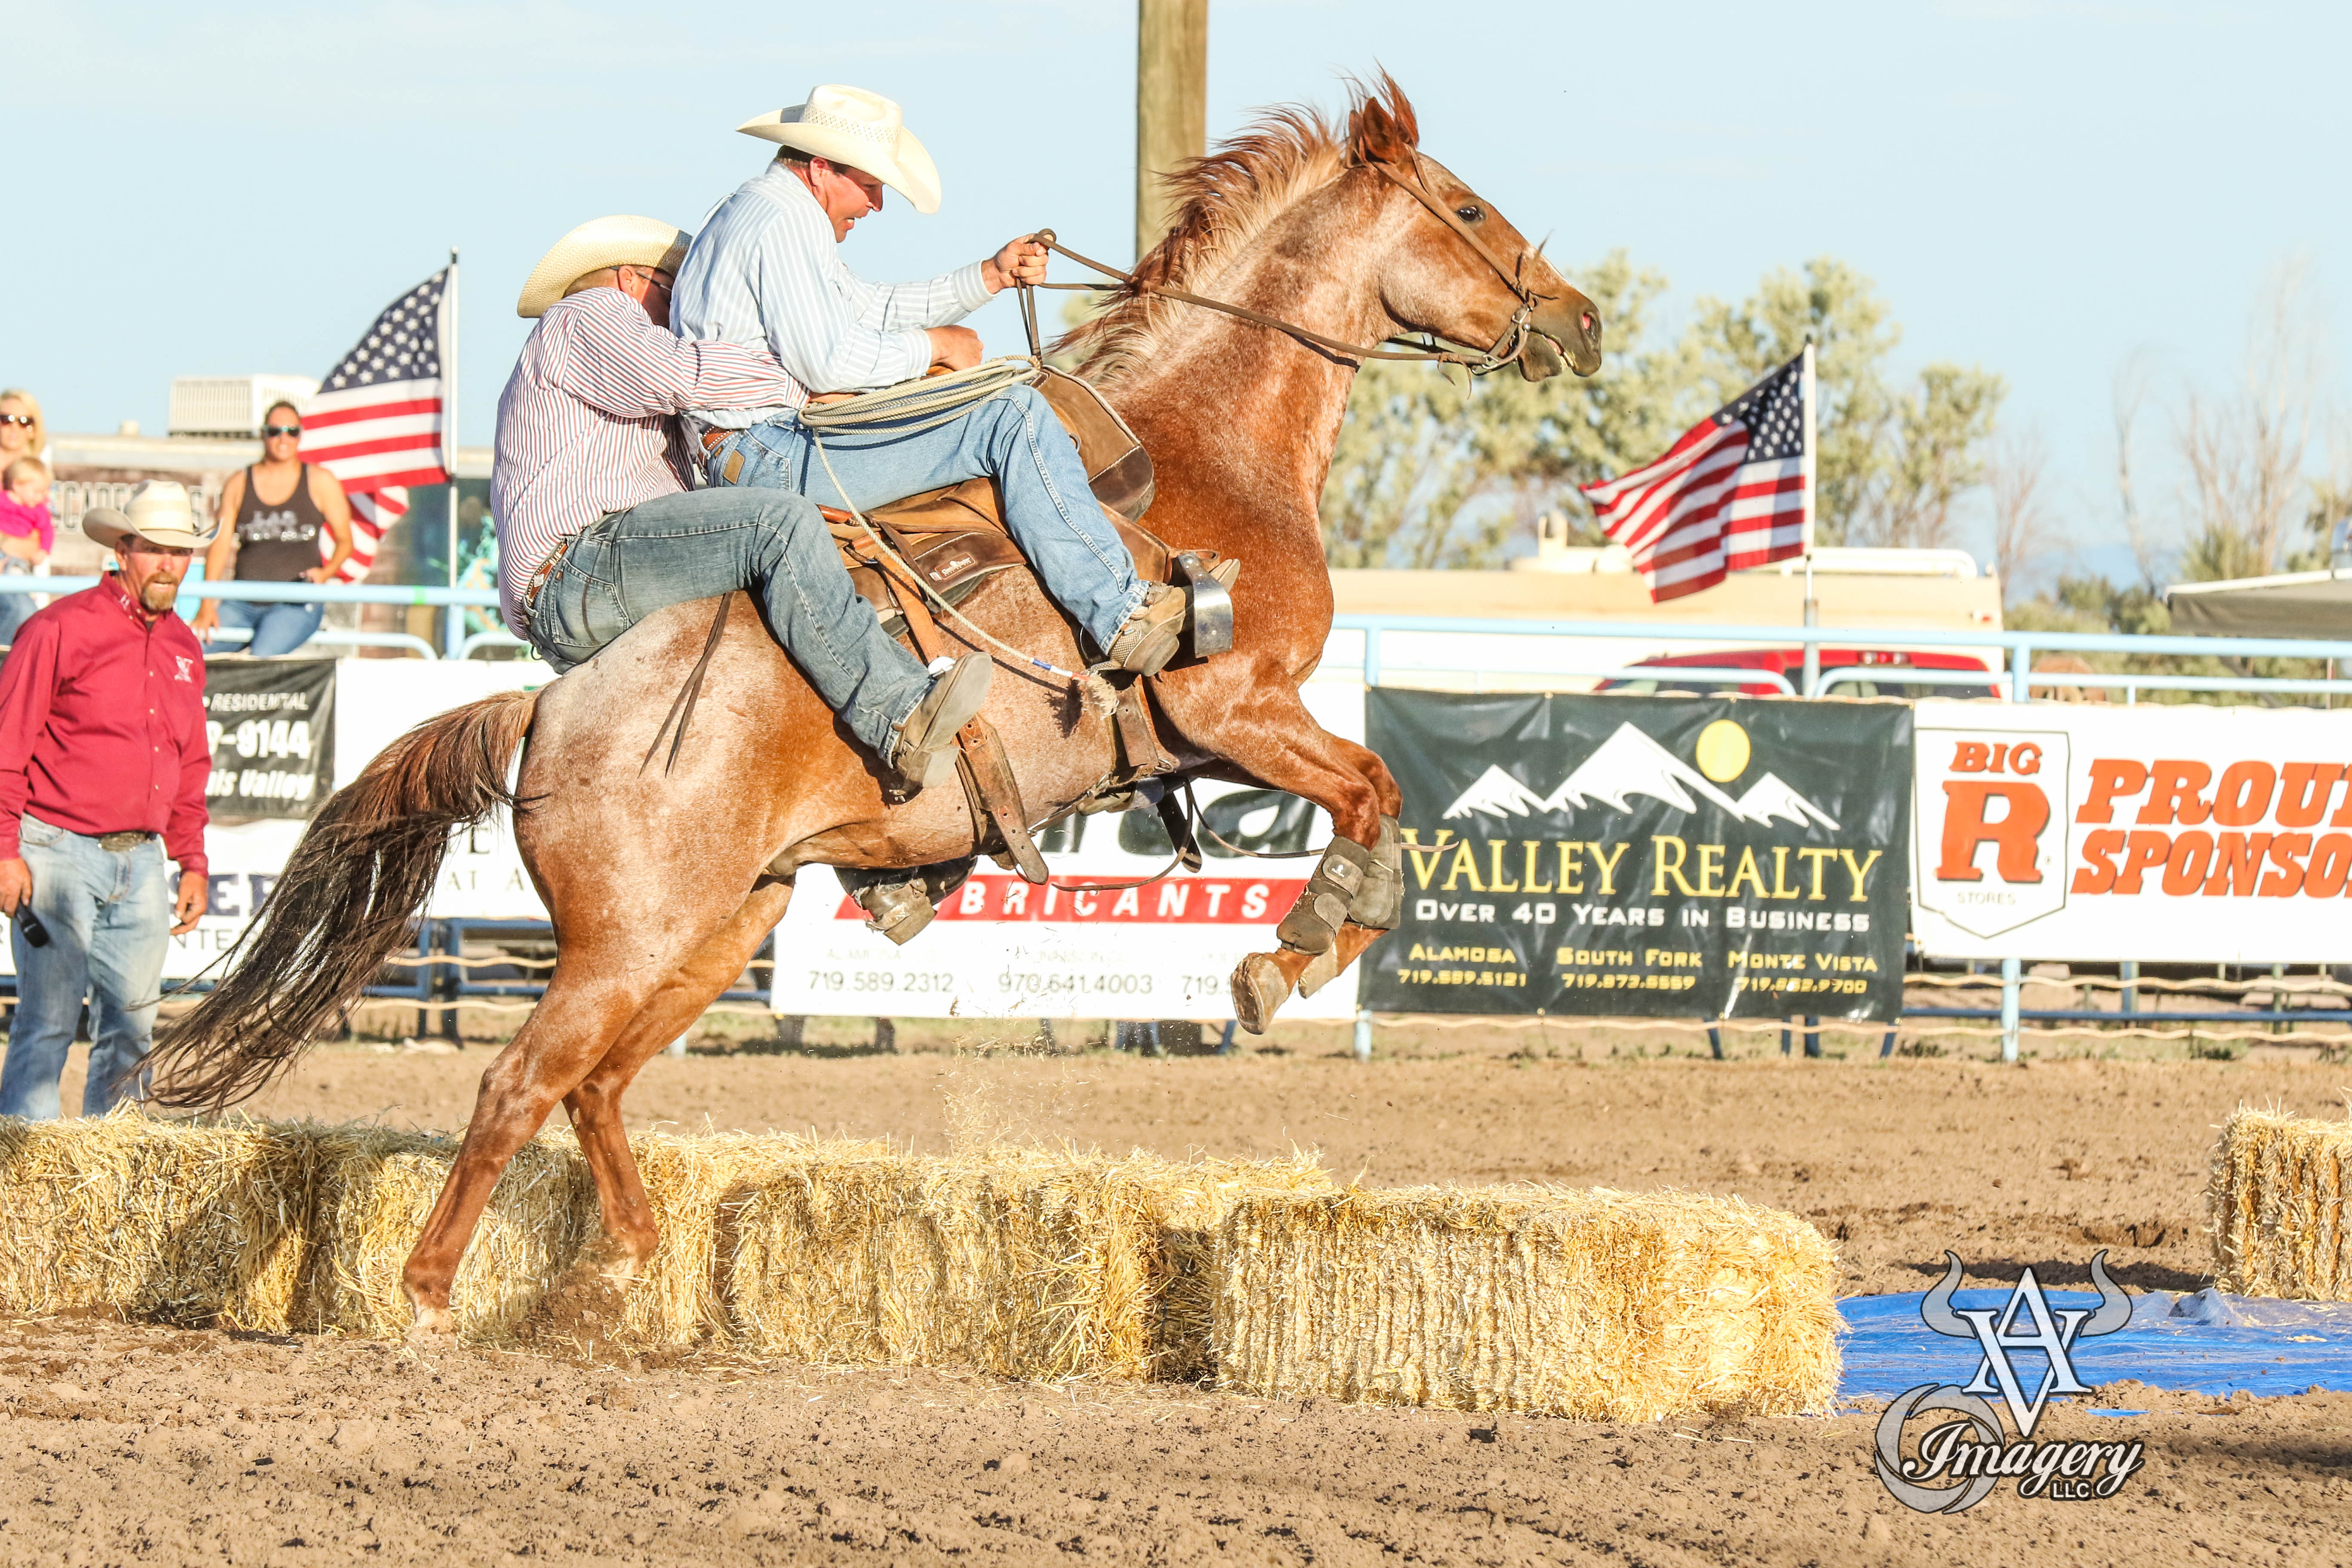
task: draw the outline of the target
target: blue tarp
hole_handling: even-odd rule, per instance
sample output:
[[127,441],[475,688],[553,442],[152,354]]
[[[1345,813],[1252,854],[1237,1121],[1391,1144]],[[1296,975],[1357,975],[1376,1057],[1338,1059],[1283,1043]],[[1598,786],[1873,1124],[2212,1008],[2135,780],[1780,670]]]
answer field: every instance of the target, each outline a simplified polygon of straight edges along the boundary
[[[2262,1395],[2304,1393],[2313,1387],[2352,1392],[2352,1303],[2290,1301],[2228,1296],[2208,1290],[2187,1295],[2156,1291],[2135,1294],[2132,1321],[2116,1333],[2078,1341],[2071,1355],[2078,1375],[2088,1386],[2132,1379],[2157,1388],[2225,1396],[2242,1389]],[[1982,1358],[1975,1342],[1939,1335],[1925,1326],[1918,1312],[1926,1293],[1846,1298],[1837,1304],[1845,1326],[1841,1397],[1886,1400],[1921,1384],[1965,1384]],[[1959,1290],[1953,1300],[1960,1307],[2000,1307],[2010,1298],[2007,1289]],[[2099,1303],[2095,1293],[2051,1290],[2045,1294],[2053,1308],[2093,1308]],[[2023,1352],[2015,1362],[2030,1390],[2047,1364],[2040,1352]]]

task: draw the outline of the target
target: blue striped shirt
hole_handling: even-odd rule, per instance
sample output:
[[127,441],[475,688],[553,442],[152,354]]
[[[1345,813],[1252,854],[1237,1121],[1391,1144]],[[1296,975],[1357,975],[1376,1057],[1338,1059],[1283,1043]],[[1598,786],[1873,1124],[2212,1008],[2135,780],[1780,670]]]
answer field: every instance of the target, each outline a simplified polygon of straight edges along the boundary
[[[861,279],[844,265],[826,212],[785,164],[774,163],[720,204],[700,228],[676,279],[671,320],[680,337],[763,347],[810,392],[850,391],[883,385],[921,375],[933,360],[925,328],[954,323],[990,299],[979,261],[927,281],[883,285]],[[787,404],[749,408],[692,409],[689,414],[708,426],[746,428],[789,413],[805,400],[805,394]]]

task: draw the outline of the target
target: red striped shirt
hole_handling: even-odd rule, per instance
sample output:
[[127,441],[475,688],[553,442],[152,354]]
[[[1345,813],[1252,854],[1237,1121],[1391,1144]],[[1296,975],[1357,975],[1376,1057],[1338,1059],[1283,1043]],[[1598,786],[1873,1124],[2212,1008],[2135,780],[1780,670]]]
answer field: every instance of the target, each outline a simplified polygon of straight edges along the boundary
[[763,351],[719,341],[685,342],[655,324],[627,295],[608,286],[559,300],[533,328],[499,401],[490,506],[499,539],[501,611],[510,631],[527,637],[525,593],[539,566],[561,542],[609,514],[687,488],[692,468],[674,416],[689,407],[752,407],[801,403],[806,395]]

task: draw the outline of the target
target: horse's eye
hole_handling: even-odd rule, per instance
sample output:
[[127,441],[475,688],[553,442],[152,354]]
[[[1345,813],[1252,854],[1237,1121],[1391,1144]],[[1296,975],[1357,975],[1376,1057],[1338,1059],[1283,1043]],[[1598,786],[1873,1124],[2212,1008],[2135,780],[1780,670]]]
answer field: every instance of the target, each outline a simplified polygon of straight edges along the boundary
[[1457,208],[1457,216],[1465,222],[1476,222],[1482,219],[1484,216],[1483,209],[1475,204],[1469,204]]

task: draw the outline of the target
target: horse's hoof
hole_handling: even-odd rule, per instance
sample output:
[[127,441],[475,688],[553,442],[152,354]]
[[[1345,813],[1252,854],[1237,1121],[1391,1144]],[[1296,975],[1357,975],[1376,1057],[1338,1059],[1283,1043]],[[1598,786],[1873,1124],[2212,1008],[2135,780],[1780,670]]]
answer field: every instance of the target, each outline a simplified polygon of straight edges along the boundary
[[405,1336],[409,1343],[419,1346],[445,1344],[454,1337],[454,1317],[446,1307],[430,1307],[419,1304],[414,1307],[415,1318]]
[[1255,953],[1245,956],[1232,975],[1231,987],[1237,1021],[1252,1035],[1263,1035],[1269,1022],[1291,993],[1291,984],[1271,954]]

